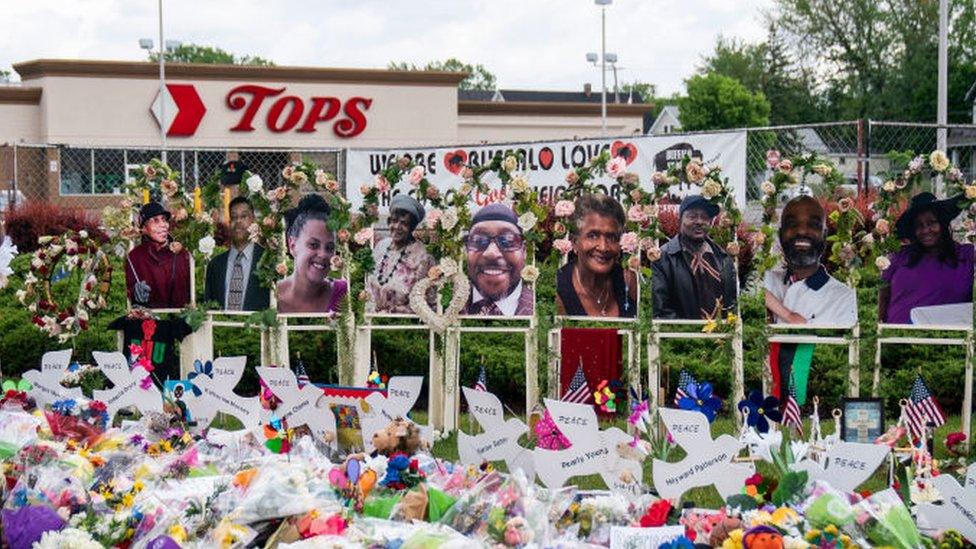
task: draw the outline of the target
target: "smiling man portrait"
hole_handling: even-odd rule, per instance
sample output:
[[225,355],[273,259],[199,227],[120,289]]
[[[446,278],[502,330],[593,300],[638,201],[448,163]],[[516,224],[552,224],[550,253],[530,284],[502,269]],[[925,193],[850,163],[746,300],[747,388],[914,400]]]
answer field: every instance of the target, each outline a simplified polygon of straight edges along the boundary
[[522,282],[521,273],[526,261],[526,248],[521,229],[517,223],[517,217],[511,208],[502,204],[494,203],[481,208],[473,217],[471,230],[465,239],[465,247],[467,255],[467,273],[472,285],[471,294],[461,314],[497,316],[528,316],[534,313],[534,293],[530,286]]

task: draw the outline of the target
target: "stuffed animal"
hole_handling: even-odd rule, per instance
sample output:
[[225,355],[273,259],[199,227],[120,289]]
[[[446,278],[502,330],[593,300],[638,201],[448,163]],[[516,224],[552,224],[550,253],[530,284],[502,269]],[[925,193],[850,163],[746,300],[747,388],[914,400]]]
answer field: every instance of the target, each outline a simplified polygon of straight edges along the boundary
[[389,456],[401,452],[411,456],[424,446],[420,434],[420,430],[417,425],[400,417],[396,417],[383,429],[372,434],[372,443],[377,453]]
[[761,525],[752,528],[746,531],[743,537],[743,545],[745,549],[784,549],[784,540],[782,534],[777,530],[768,526]]

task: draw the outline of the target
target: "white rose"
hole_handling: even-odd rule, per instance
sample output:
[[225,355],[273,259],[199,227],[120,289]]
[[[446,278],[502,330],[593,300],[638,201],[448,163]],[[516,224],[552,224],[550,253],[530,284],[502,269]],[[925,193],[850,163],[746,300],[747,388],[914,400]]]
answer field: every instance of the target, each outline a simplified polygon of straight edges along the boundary
[[79,233],[80,238],[84,239],[88,238],[89,234],[87,230],[81,230]]
[[949,160],[944,151],[936,150],[929,155],[929,161],[932,168],[938,172],[944,172],[949,166]]
[[246,180],[246,184],[248,189],[250,193],[254,194],[258,193],[263,190],[264,186],[262,178],[257,174],[253,174]]
[[454,276],[458,271],[458,264],[454,259],[450,258],[442,258],[439,263],[440,270],[444,276],[449,277]]
[[894,192],[896,188],[896,184],[893,180],[889,180],[884,182],[882,187],[885,192]]
[[27,293],[26,290],[20,289],[22,290],[17,290],[15,293],[16,297],[19,302],[23,303],[26,298]]
[[775,194],[775,185],[771,181],[767,180],[762,182],[761,187],[762,192],[767,196]]
[[713,180],[708,180],[703,184],[701,195],[707,199],[713,198],[717,196],[721,193],[722,189],[721,184]]
[[518,226],[524,231],[529,231],[535,226],[537,222],[537,218],[533,212],[529,211],[521,215],[518,219]]
[[516,169],[518,165],[518,161],[516,157],[512,155],[508,155],[510,156],[506,156],[502,162],[502,168],[507,172],[511,173]]
[[440,219],[441,226],[445,231],[450,231],[457,225],[458,221],[458,213],[455,207],[451,207],[446,209]]
[[213,252],[215,248],[216,244],[215,239],[211,236],[208,235],[200,239],[198,245],[198,250],[206,256],[210,256]]
[[329,179],[329,175],[323,170],[319,169],[314,172],[316,184],[320,185],[324,185]]
[[885,256],[880,256],[875,260],[875,264],[879,270],[883,271],[889,268],[891,264],[890,260]]
[[522,269],[521,274],[522,279],[530,283],[534,283],[537,279],[540,274],[538,268],[533,265],[527,265]]
[[512,179],[511,184],[512,190],[516,193],[523,193],[529,191],[529,183],[524,175],[518,175]]

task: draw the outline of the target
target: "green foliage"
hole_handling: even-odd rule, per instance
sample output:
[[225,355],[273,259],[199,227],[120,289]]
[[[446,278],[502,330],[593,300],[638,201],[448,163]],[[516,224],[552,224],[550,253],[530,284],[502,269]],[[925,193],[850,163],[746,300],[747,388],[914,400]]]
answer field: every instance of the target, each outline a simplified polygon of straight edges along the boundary
[[495,75],[482,64],[469,64],[452,57],[442,61],[431,61],[421,67],[413,63],[391,61],[386,68],[391,70],[410,71],[419,71],[423,70],[434,71],[463,72],[469,75],[458,85],[461,90],[493,90],[497,88],[497,80]]
[[623,83],[620,88],[620,93],[621,97],[625,97],[632,92],[640,95],[641,98],[645,103],[649,103],[653,101],[656,95],[656,85],[651,83],[639,81]]
[[769,124],[770,104],[761,92],[751,92],[735,79],[715,73],[704,75],[696,75],[686,80],[687,95],[679,99],[678,104],[681,114],[682,128],[687,131],[763,126]]
[[772,502],[777,506],[781,506],[791,502],[795,502],[795,498],[802,495],[803,488],[806,484],[808,475],[806,471],[797,472],[791,470],[781,477],[779,483],[773,493],[772,498]]
[[[238,56],[215,46],[198,45],[190,43],[181,45],[173,51],[166,52],[164,59],[168,62],[202,64],[224,64],[266,66],[274,66],[273,62],[258,56],[245,55]],[[151,62],[159,61],[157,52],[152,52],[148,55]]]

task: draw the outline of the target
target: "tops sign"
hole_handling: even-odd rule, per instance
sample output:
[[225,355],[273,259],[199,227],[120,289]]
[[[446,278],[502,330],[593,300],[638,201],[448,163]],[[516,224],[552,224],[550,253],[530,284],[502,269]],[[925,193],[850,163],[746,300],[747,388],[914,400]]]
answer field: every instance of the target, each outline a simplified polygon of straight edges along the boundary
[[[357,96],[346,99],[315,96],[305,99],[295,95],[286,94],[287,87],[276,88],[251,84],[244,84],[231,89],[225,97],[225,103],[231,111],[240,111],[240,115],[230,132],[251,132],[255,130],[255,124],[264,126],[273,133],[282,133],[292,131],[303,133],[315,133],[321,123],[331,123],[333,133],[340,138],[352,138],[362,133],[367,127],[366,112],[370,107],[374,99]],[[165,102],[167,106],[165,125],[167,129],[167,135],[173,137],[190,137],[194,135],[207,110],[193,84],[167,84]],[[160,106],[162,102],[157,94],[151,110],[156,118],[160,122]]]

